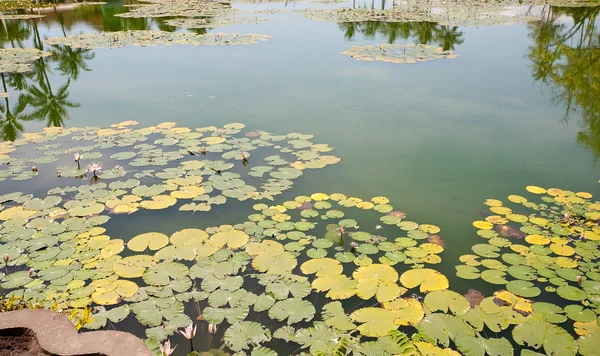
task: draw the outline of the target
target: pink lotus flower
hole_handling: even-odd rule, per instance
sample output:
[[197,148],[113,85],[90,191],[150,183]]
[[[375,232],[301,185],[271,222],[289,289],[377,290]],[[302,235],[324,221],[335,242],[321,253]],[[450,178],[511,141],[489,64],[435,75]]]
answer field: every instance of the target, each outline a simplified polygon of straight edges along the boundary
[[249,156],[249,153],[245,151],[243,151],[242,153],[241,151],[242,159],[246,160]]
[[82,159],[82,155],[78,154],[80,153],[75,153],[74,155],[74,159],[77,163],[78,162]]
[[355,242],[353,240],[350,244],[350,246],[353,250],[354,249],[358,247],[358,244]]
[[164,345],[160,345],[160,350],[163,356],[170,356],[174,351],[177,346],[171,348],[170,340],[167,340]]
[[29,277],[32,278],[36,274],[34,269],[32,268],[30,268],[28,272]]
[[183,335],[186,339],[190,340],[195,337],[197,326],[193,326],[193,324],[188,325],[183,331],[179,329],[179,333]]
[[343,226],[340,226],[339,229],[340,234],[342,234],[342,236],[345,232],[345,230]]
[[102,167],[101,166],[101,165],[97,163],[93,163],[93,164],[88,165],[88,171],[94,174],[95,176],[96,172],[100,172]]
[[10,258],[8,254],[4,254],[3,258],[5,265],[8,264],[9,260],[10,260]]
[[200,150],[201,154],[206,154],[207,150],[207,148],[203,146],[199,148],[201,149]]

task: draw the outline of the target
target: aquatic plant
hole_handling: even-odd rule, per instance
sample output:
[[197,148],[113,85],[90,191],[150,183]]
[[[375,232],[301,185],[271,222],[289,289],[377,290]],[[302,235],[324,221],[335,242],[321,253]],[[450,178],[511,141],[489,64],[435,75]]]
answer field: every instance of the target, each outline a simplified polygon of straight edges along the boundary
[[64,37],[56,37],[44,39],[46,43],[54,45],[58,44],[78,48],[116,48],[130,46],[145,46],[186,44],[198,46],[234,45],[253,44],[268,40],[270,36],[258,34],[239,34],[235,33],[229,34],[207,34],[201,35],[189,33],[143,30],[133,30],[131,31],[92,33],[76,35]]
[[217,27],[246,24],[254,24],[270,22],[270,20],[262,18],[231,15],[229,16],[214,18],[178,18],[170,19],[165,21],[166,24],[172,26],[192,29],[197,28]]
[[600,283],[599,264],[600,229],[597,224],[600,217],[600,204],[591,201],[592,195],[586,192],[576,192],[554,188],[547,189],[535,186],[527,186],[527,192],[539,196],[540,202],[518,195],[510,195],[508,199],[512,206],[507,206],[500,200],[488,199],[485,204],[489,206],[490,214],[472,224],[478,229],[478,235],[485,239],[485,243],[472,246],[473,254],[462,255],[460,259],[463,264],[456,267],[458,276],[465,279],[482,279],[490,284],[501,285],[517,296],[530,298],[539,296],[544,292],[557,294],[562,300],[557,301],[558,305],[541,302],[533,303],[533,314],[538,319],[558,324],[571,320],[574,333],[581,335],[587,335],[600,331],[596,321],[600,308]]
[[430,6],[428,2],[404,7],[400,6],[389,9],[365,9],[351,8],[329,9],[307,9],[302,12],[302,16],[308,18],[319,21],[328,21],[342,23],[372,21],[395,22],[434,22],[441,25],[460,26],[489,26],[515,22],[527,22],[540,20],[534,16],[510,16],[502,13],[503,8],[499,6],[494,10],[489,7],[483,7],[472,5],[474,1],[467,4],[458,3],[435,5]]
[[6,49],[0,49],[0,73],[8,72],[19,73],[31,70],[30,65],[31,67],[32,62],[40,58],[51,55],[51,53],[32,48],[8,48]]
[[356,46],[350,47],[349,51],[340,52],[340,54],[346,55],[361,61],[380,61],[392,63],[412,63],[428,61],[436,59],[455,58],[458,56],[452,51],[448,50],[444,51],[441,47],[437,47],[423,44],[380,44],[378,45]]
[[121,14],[117,14],[114,16],[129,18],[142,18],[165,17],[202,17],[227,16],[239,11],[239,10],[231,8],[229,2],[223,1],[191,0],[168,1],[162,0],[151,0],[136,4],[128,5],[129,11]]
[[45,17],[45,15],[37,14],[2,14],[1,16],[0,14],[0,19],[5,20],[21,20],[34,19],[41,18]]

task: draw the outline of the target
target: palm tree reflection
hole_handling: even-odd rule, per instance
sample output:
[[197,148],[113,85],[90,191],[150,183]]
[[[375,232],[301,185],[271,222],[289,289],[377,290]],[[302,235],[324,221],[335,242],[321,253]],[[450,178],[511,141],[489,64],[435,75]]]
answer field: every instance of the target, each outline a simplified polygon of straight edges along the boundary
[[[25,94],[18,95],[17,103],[11,109],[8,96],[4,98],[4,103],[0,103],[0,117],[1,139],[7,141],[14,141],[24,129],[20,121],[28,121],[32,119],[30,115],[25,114],[25,110],[31,99]],[[7,92],[7,82],[4,72],[1,75],[4,92]]]
[[393,44],[397,39],[407,40],[410,38],[417,43],[422,44],[437,44],[445,50],[454,50],[456,45],[460,45],[464,42],[463,33],[457,26],[451,26],[441,25],[431,22],[394,22],[372,21],[367,21],[363,22],[359,22],[339,23],[340,28],[344,30],[344,35],[346,39],[351,40],[358,34],[362,34],[366,37],[374,37],[379,34],[387,37],[388,44]]

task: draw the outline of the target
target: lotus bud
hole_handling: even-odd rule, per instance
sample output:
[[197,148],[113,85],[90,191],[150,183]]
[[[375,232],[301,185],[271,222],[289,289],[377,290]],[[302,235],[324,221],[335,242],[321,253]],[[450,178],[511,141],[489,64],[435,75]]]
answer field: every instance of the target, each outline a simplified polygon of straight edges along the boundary
[[28,272],[29,277],[32,278],[36,274],[34,269],[32,268],[30,268]]
[[248,156],[249,158],[249,153],[245,151],[243,152],[241,152],[242,158],[243,160],[247,160]]
[[10,258],[8,254],[4,254],[3,258],[5,265],[8,264],[9,260],[10,260]]
[[583,240],[585,240],[585,233],[583,230],[580,235],[580,239]]
[[38,168],[36,166],[32,166],[31,170],[33,171],[31,172],[38,172]]
[[208,326],[208,330],[210,334],[215,334],[217,332],[217,328],[218,328],[216,324],[214,324],[210,323]]
[[579,275],[578,274],[577,279],[578,285],[580,286],[582,285],[582,281],[583,281],[581,276]]
[[342,236],[345,232],[345,230],[343,226],[340,226],[339,229],[340,234],[342,234]]
[[358,247],[358,244],[356,242],[352,241],[350,244],[351,249],[354,249]]
[[80,153],[75,153],[74,155],[74,159],[77,163],[78,162],[82,159],[82,155],[78,154]]
[[375,228],[377,230],[382,229],[382,226],[380,225],[376,225]]
[[207,148],[203,146],[201,147],[200,148],[200,152],[203,156],[204,155],[207,153]]

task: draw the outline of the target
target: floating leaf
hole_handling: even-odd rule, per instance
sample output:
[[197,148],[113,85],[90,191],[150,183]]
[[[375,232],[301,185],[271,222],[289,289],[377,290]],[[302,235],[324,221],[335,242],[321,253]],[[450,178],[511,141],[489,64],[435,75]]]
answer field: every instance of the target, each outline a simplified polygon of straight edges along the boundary
[[158,250],[167,245],[169,241],[168,237],[161,233],[155,232],[151,232],[135,236],[127,243],[127,246],[130,250],[138,252],[144,251],[147,249],[153,250]]
[[377,308],[364,308],[354,311],[350,316],[351,320],[362,324],[357,328],[362,335],[374,337],[384,336],[392,330],[397,328],[395,321],[397,315],[393,312],[385,309]]
[[455,340],[457,335],[470,336],[474,336],[473,330],[462,320],[456,317],[450,315],[435,313],[433,313],[421,320],[418,326],[419,332],[423,333],[437,341],[440,344],[446,347],[450,344],[450,340]]
[[420,285],[420,292],[425,293],[432,291],[447,289],[449,287],[449,283],[446,277],[439,272],[431,269],[415,269],[404,272],[400,277],[400,281],[405,287],[410,289]]
[[434,291],[426,295],[424,302],[425,306],[432,312],[441,311],[447,313],[449,309],[454,315],[463,315],[471,308],[470,303],[461,295],[453,291],[444,290],[442,291]]
[[512,334],[515,341],[520,345],[527,345],[535,349],[543,348],[546,354],[567,355],[576,355],[577,343],[566,331],[552,324],[538,320],[531,320],[524,323],[517,325],[513,330]]
[[299,322],[303,320],[310,321],[313,317],[316,311],[314,307],[310,302],[297,298],[292,298],[285,300],[276,302],[269,310],[269,317],[282,321],[287,319],[288,325]]

